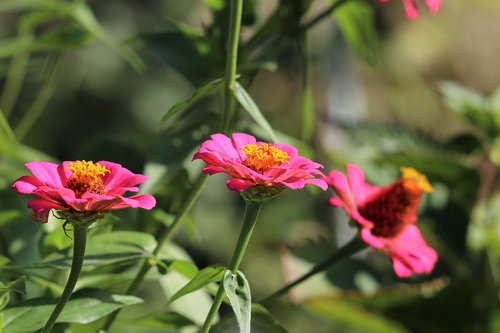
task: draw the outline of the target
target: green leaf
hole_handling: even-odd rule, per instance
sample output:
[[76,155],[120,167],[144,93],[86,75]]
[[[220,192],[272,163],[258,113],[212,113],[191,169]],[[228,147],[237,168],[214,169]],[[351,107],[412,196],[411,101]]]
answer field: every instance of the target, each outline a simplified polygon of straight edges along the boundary
[[[444,100],[449,109],[459,116],[459,117],[483,131],[491,137],[495,137],[498,134],[500,123],[499,113],[494,113],[490,106],[490,102],[485,98],[474,91],[453,82],[442,82],[440,85],[440,90],[444,96]],[[492,95],[492,101],[494,104],[495,95]]]
[[203,2],[212,10],[216,10],[214,11],[220,10],[224,8],[225,2],[224,0],[203,0]]
[[[137,304],[143,301],[135,296],[129,296],[114,294],[108,291],[93,289],[95,290],[83,290],[74,294],[62,312],[57,322],[77,323],[86,324],[102,318],[112,312],[125,306]],[[4,329],[3,333],[17,333],[32,332],[42,328],[53,309],[55,305],[56,299],[37,298],[18,303],[14,306],[3,311],[4,319]]]
[[[128,263],[147,257],[156,246],[156,242],[153,236],[149,234],[138,232],[118,231],[107,233],[99,234],[90,238],[87,244],[87,248],[84,263],[84,268],[96,267]],[[52,268],[65,269],[71,266],[72,257],[69,248],[63,253],[54,253],[44,258],[42,262],[20,266],[5,266],[0,269],[25,269],[51,267]]]
[[199,271],[196,265],[193,263],[189,261],[185,260],[174,260],[169,266],[169,268],[176,271],[182,275],[190,279],[192,279]]
[[331,300],[316,300],[305,303],[305,308],[314,314],[335,325],[345,329],[346,331],[353,332],[378,333],[410,333],[407,329],[400,324],[368,311],[362,308],[337,299]]
[[197,89],[193,93],[189,99],[185,100],[177,103],[172,106],[159,121],[157,128],[158,129],[174,116],[184,111],[204,97],[214,92],[221,87],[223,83],[223,79],[216,79]]
[[221,265],[212,265],[214,266],[209,266],[203,269],[196,274],[191,281],[190,281],[183,287],[178,291],[168,300],[167,305],[172,303],[179,298],[187,294],[191,293],[204,287],[211,283],[221,281],[223,274],[225,270],[225,267]]
[[196,325],[196,323],[184,316],[176,312],[170,311],[162,312],[149,314],[142,317],[136,318],[130,320],[130,324],[149,328],[158,329],[164,329],[175,330],[176,333],[182,328]]
[[0,285],[0,297],[7,293],[14,291],[22,294],[26,294],[25,285],[26,281],[26,277],[25,276],[21,276],[15,280],[2,285]]
[[236,82],[234,89],[234,95],[237,100],[240,104],[249,114],[254,120],[270,137],[274,142],[278,141],[271,126],[262,113],[256,104],[248,93],[243,86]]
[[263,328],[266,332],[273,333],[289,333],[281,324],[278,320],[274,318],[266,308],[259,304],[252,304],[252,322],[256,323]]
[[374,23],[374,16],[372,7],[369,4],[362,1],[348,1],[336,10],[334,12],[334,16],[336,19],[341,32],[346,42],[357,54],[371,66],[375,65],[377,61],[378,53],[377,55],[378,43]]
[[224,274],[223,284],[226,295],[229,299],[237,320],[240,331],[240,333],[250,333],[251,327],[251,297],[250,286],[243,273],[238,270],[235,275],[229,269]]

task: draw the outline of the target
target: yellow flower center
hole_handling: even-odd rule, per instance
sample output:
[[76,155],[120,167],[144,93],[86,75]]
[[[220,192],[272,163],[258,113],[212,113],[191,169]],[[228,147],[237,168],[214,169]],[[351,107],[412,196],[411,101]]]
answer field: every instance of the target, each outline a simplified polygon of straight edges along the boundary
[[403,167],[399,170],[401,170],[403,176],[403,180],[407,181],[408,180],[415,182],[422,192],[429,193],[433,191],[433,188],[426,178],[426,176],[420,173],[413,168],[405,167]]
[[277,148],[266,143],[260,145],[254,144],[250,144],[246,145],[241,148],[245,154],[246,158],[243,162],[244,165],[252,169],[257,172],[262,173],[270,168],[277,167],[284,163],[288,161],[290,157],[287,153]]
[[97,163],[94,164],[92,161],[77,161],[75,162],[70,162],[66,168],[72,172],[72,174],[68,180],[67,187],[75,192],[76,197],[81,197],[82,193],[88,192],[98,194],[104,194],[104,185],[101,177],[110,172],[107,168]]

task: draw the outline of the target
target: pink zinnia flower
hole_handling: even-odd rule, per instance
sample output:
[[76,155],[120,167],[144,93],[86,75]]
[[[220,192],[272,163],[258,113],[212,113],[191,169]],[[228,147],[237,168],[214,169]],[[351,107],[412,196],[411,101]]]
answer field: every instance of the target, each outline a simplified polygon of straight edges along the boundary
[[[416,0],[402,0],[402,2],[405,8],[406,16],[411,20],[418,18],[419,14],[416,4]],[[427,6],[431,14],[436,14],[441,6],[442,2],[441,0],[424,0],[425,5]],[[391,1],[389,0],[379,0],[380,2],[385,3]]]
[[331,171],[327,176],[327,180],[338,196],[331,197],[330,202],[333,206],[342,207],[352,219],[358,223],[361,230],[361,237],[365,243],[374,248],[386,252],[392,260],[394,271],[398,277],[410,277],[412,273],[421,274],[431,272],[437,260],[438,256],[435,250],[427,245],[415,223],[417,219],[417,212],[422,195],[426,192],[431,192],[432,188],[425,176],[410,168],[401,168],[404,177],[383,188],[366,183],[364,174],[361,169],[349,163],[346,167],[347,177],[339,171]]
[[267,189],[280,188],[301,189],[307,184],[312,184],[326,190],[328,186],[323,178],[323,174],[318,169],[323,166],[297,154],[298,150],[294,147],[283,144],[259,142],[253,136],[242,133],[233,133],[232,139],[222,134],[212,134],[210,140],[205,141],[194,156],[192,160],[201,159],[208,165],[203,168],[203,172],[209,174],[226,173],[233,177],[226,182],[230,190],[242,192],[252,187],[267,188]]
[[139,190],[136,185],[147,180],[145,176],[133,173],[120,165],[112,162],[102,161],[96,163],[84,161],[66,161],[61,164],[46,162],[30,162],[25,165],[31,172],[33,176],[22,176],[13,184],[13,188],[20,194],[31,194],[39,198],[29,200],[27,206],[33,210],[33,220],[46,223],[51,209],[59,210],[64,217],[87,218],[100,217],[103,212],[130,207],[137,208],[152,209],[157,203],[152,195],[136,195],[127,198],[123,196],[126,191],[135,192]]

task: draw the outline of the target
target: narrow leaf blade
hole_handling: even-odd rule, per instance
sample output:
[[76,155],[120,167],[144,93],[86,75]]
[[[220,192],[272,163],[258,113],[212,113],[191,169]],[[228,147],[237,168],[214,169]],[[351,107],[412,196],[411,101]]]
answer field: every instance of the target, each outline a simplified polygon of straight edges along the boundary
[[249,114],[252,118],[269,136],[274,142],[278,141],[271,126],[258,107],[246,90],[236,81],[234,89],[234,95],[237,100],[240,104]]
[[221,281],[225,267],[220,265],[215,265],[213,266],[209,266],[203,269],[196,274],[191,281],[190,281],[183,287],[178,291],[168,300],[167,305],[172,303],[179,298],[187,294],[191,293],[204,287],[211,283]]
[[157,127],[158,129],[174,116],[186,110],[186,109],[200,100],[204,97],[214,92],[222,86],[223,80],[221,79],[216,79],[200,87],[194,91],[190,98],[175,104],[170,108],[160,120]]

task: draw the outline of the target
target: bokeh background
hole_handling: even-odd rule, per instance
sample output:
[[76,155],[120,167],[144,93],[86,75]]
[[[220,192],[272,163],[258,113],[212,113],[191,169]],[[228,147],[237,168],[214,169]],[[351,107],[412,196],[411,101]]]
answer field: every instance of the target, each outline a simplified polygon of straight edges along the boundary
[[[422,202],[420,225],[429,244],[437,249],[441,257],[432,275],[397,280],[385,255],[366,250],[295,289],[290,295],[267,307],[288,332],[500,332],[500,199],[497,186],[500,155],[500,4],[495,0],[445,0],[439,13],[433,17],[419,1],[420,19],[408,22],[399,1],[381,4],[377,1],[355,1],[356,7],[326,17],[304,33],[300,28],[332,3],[320,0],[245,1],[239,65],[240,81],[253,98],[281,141],[298,146],[302,154],[323,163],[326,172],[354,162],[364,169],[370,182],[384,186],[399,177],[399,166],[413,166],[427,175],[436,190]],[[35,262],[54,251],[64,251],[71,245],[56,219],[44,226],[32,222],[24,201],[9,187],[16,178],[27,173],[22,164],[31,160],[111,160],[151,178],[142,190],[155,195],[159,204],[153,212],[119,212],[95,228],[97,234],[115,230],[133,230],[159,235],[185,200],[203,165],[190,159],[200,143],[217,130],[221,108],[221,89],[195,100],[165,122],[161,118],[177,103],[188,100],[196,89],[224,75],[224,50],[227,33],[227,8],[224,0],[187,1],[46,1],[1,1],[0,8],[0,108],[3,114],[0,139],[0,250],[3,259],[20,265]],[[307,190],[289,191],[265,206],[241,269],[249,279],[254,300],[259,300],[297,276],[355,235],[344,213],[327,205],[331,191]],[[229,261],[238,234],[244,206],[241,197],[225,188],[225,175],[212,176],[199,201],[164,252],[164,257],[191,260],[200,268]],[[162,310],[165,300],[188,281],[175,271],[163,275],[153,274],[138,294],[149,302],[126,309],[113,332],[165,332],[145,320],[130,321],[139,315]],[[211,301],[206,291],[176,301],[171,308],[195,322],[202,323]],[[268,141],[270,135],[241,108],[237,109],[231,130],[249,132]],[[10,306],[26,298],[57,295],[57,290],[28,275],[27,294],[10,297]],[[100,281],[91,286],[122,292],[127,281]],[[88,332],[93,325],[60,325],[61,332]],[[65,271],[43,273],[62,285]],[[106,274],[121,274],[134,269],[121,267],[106,267]],[[215,330],[232,333],[237,327],[230,320]],[[0,271],[2,282],[14,279],[20,272]],[[270,328],[255,322],[255,332],[275,332]],[[170,329],[174,332],[195,330],[191,327]]]

